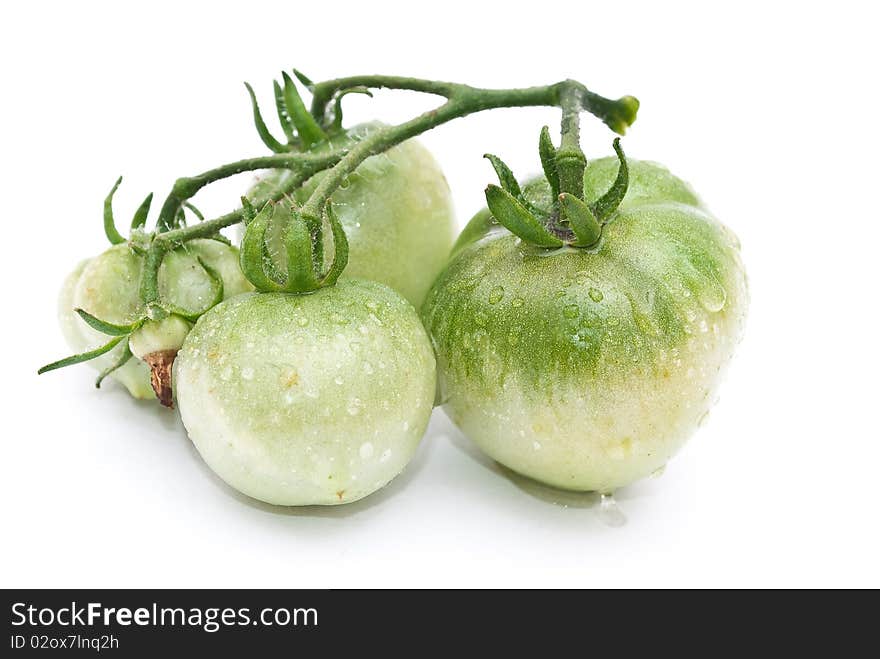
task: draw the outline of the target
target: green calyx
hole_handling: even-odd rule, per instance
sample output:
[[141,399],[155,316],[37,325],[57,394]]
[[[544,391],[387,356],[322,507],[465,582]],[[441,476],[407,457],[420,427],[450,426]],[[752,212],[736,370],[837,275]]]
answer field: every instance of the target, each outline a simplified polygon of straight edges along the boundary
[[492,164],[499,178],[500,186],[490,184],[485,191],[488,208],[498,222],[525,242],[539,247],[551,249],[566,246],[586,248],[595,245],[601,237],[602,229],[617,209],[625,196],[629,180],[627,162],[618,138],[614,139],[613,147],[620,163],[616,179],[608,191],[593,203],[584,201],[590,196],[584,186],[585,159],[578,148],[557,149],[553,144],[546,126],[541,131],[539,142],[539,153],[544,173],[553,193],[554,203],[549,212],[538,208],[527,200],[509,167],[496,156],[489,154],[485,156]]
[[[342,114],[340,103],[343,96],[354,91],[371,95],[370,90],[362,87],[344,90],[336,96],[336,109],[333,122],[329,125],[322,125],[305,105],[294,81],[287,72],[282,72],[282,85],[273,80],[275,105],[280,125],[285,137],[285,142],[273,136],[262,116],[254,91],[249,83],[245,83],[251,102],[255,127],[263,143],[274,153],[281,153],[293,151],[307,151],[316,145],[328,139],[328,130],[332,132],[341,128]],[[314,87],[314,82],[294,68],[293,73],[300,83],[310,90]]]
[[[245,211],[245,233],[241,243],[240,260],[242,270],[245,276],[259,291],[304,294],[335,284],[348,262],[349,247],[345,233],[328,200],[325,205],[323,218],[305,212],[288,200],[283,205],[268,201],[258,213],[246,198],[241,198]],[[271,222],[283,221],[281,236],[286,258],[286,273],[282,273],[269,252],[267,237]],[[333,242],[334,258],[329,267],[324,269],[324,219],[329,223]]]

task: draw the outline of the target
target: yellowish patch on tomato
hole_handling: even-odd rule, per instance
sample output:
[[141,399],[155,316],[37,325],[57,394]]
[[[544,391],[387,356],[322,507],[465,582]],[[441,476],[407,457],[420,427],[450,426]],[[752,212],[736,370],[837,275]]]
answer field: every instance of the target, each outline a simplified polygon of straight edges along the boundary
[[282,374],[281,381],[282,385],[287,388],[291,388],[297,385],[300,380],[299,375],[294,369]]

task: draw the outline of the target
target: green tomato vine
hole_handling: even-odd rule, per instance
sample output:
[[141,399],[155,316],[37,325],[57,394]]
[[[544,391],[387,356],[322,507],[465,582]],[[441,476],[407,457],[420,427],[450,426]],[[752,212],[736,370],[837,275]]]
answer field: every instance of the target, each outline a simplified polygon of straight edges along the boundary
[[[107,345],[45,365],[39,373],[90,360],[108,352],[148,322],[178,316],[192,322],[206,310],[182,310],[161,299],[158,280],[159,270],[167,254],[197,238],[224,240],[220,230],[243,222],[247,227],[241,250],[242,272],[259,291],[305,293],[334,284],[347,264],[348,250],[346,235],[333,212],[330,197],[362,162],[422,133],[457,118],[496,108],[540,106],[559,107],[562,111],[560,147],[554,147],[545,126],[538,148],[544,169],[557,200],[549,215],[527,205],[509,168],[496,156],[488,156],[499,177],[502,186],[489,186],[485,196],[496,219],[524,240],[549,249],[566,244],[585,248],[598,241],[603,223],[624,197],[627,181],[626,162],[617,140],[614,146],[620,160],[619,177],[609,192],[591,205],[584,202],[583,177],[586,160],[579,144],[579,114],[586,111],[596,116],[615,132],[622,135],[636,117],[639,103],[632,95],[613,100],[595,94],[577,81],[567,80],[543,86],[507,89],[484,89],[456,83],[395,76],[373,75],[346,77],[315,83],[296,69],[293,76],[312,94],[311,107],[307,108],[292,77],[285,72],[280,83],[274,82],[274,100],[284,140],[273,136],[261,114],[253,88],[245,83],[251,101],[256,131],[272,154],[233,161],[196,175],[178,178],[161,205],[154,232],[144,231],[154,195],[148,195],[134,214],[128,240],[117,229],[111,204],[122,179],[117,180],[104,202],[104,231],[111,245],[126,243],[144,258],[139,289],[144,316],[124,327],[110,324],[77,309],[77,313],[93,328],[111,337]],[[351,93],[371,94],[372,88],[421,92],[445,98],[444,103],[405,122],[378,130],[352,145],[320,152],[308,151],[342,130],[342,98]],[[190,201],[204,186],[240,173],[267,169],[287,169],[293,174],[270,198],[259,200],[259,209],[244,200],[241,209],[207,221]],[[266,230],[275,206],[316,173],[327,172],[301,207],[290,206],[285,233],[287,272],[281,274],[266,255]],[[330,227],[335,257],[329,267],[324,268],[324,223]],[[222,280],[200,259],[201,266],[216,285],[216,294],[207,309],[223,298]],[[124,350],[119,363],[102,373],[98,382],[133,356],[130,350]],[[198,221],[188,226],[185,212],[190,211]]]

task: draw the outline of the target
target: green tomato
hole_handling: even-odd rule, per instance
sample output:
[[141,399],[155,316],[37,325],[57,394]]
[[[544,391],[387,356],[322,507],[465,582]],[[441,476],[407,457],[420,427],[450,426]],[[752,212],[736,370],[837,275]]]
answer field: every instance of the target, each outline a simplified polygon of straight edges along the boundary
[[200,318],[185,340],[173,367],[180,415],[192,441],[210,468],[232,487],[256,499],[279,505],[332,505],[355,501],[382,487],[403,469],[412,457],[430,419],[435,386],[435,361],[431,344],[415,310],[400,295],[382,284],[349,278],[310,294],[258,293],[239,296],[218,305]]
[[[658,165],[630,161],[631,185],[622,205],[604,228],[600,243],[592,248],[540,249],[524,244],[481,210],[457,246],[456,254],[429,294],[422,316],[432,336],[438,359],[439,393],[452,420],[488,455],[515,471],[554,486],[572,490],[610,492],[662,468],[709,413],[723,371],[741,337],[748,300],[746,279],[736,237],[703,209],[689,187]],[[588,189],[607,190],[617,169],[601,161],[588,166]],[[549,185],[541,179],[526,186],[535,204],[551,205]]]
[[[455,231],[454,212],[448,184],[439,166],[429,151],[417,141],[411,139],[385,152],[366,159],[331,197],[333,208],[346,233],[350,248],[348,264],[344,276],[375,280],[394,288],[418,308],[448,258]],[[288,170],[270,172],[248,192],[251,199],[265,199],[292,175]],[[373,123],[354,127],[345,134],[330,141],[334,148],[363,138],[382,125]],[[326,173],[321,172],[294,193],[296,203],[304,203]],[[284,249],[272,249],[283,271]],[[273,241],[281,241],[276,227]]]
[[[59,298],[59,322],[64,336],[71,349],[78,353],[88,351],[106,343],[111,338],[87,325],[73,310],[79,308],[104,321],[115,324],[129,324],[143,317],[145,313],[138,292],[143,259],[125,243],[110,248],[98,256],[82,262],[65,280]],[[221,276],[224,286],[224,297],[230,297],[253,289],[241,273],[238,261],[238,250],[215,240],[200,239],[188,242],[186,246],[166,255],[159,272],[159,286],[162,299],[184,309],[197,311],[209,304],[213,296],[214,284],[198,261],[199,257]],[[148,365],[139,359],[131,359],[110,375],[123,384],[134,398],[154,398]],[[121,344],[109,352],[89,362],[96,370],[103,370],[118,361],[125,347]]]

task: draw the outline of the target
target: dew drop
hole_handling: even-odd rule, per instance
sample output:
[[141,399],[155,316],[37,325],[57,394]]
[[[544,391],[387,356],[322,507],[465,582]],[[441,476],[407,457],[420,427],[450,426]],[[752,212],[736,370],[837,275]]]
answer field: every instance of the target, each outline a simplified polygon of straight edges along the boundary
[[363,406],[362,401],[358,398],[354,398],[349,401],[347,409],[348,414],[354,416],[359,415]]
[[565,306],[563,310],[563,314],[566,318],[573,319],[579,317],[580,311],[578,305],[574,304],[570,304]]
[[724,307],[726,303],[726,291],[713,277],[710,282],[698,289],[697,296],[698,301],[705,310],[713,313],[721,311]]
[[613,494],[600,494],[600,503],[598,515],[600,520],[606,525],[610,527],[620,527],[626,524],[627,519],[623,513],[619,508]]
[[361,458],[365,460],[371,458],[374,452],[374,448],[371,442],[365,442],[360,446],[359,450],[359,454]]
[[243,379],[248,380],[252,380],[254,376],[254,369],[250,367],[246,367],[242,369],[241,375]]
[[482,312],[477,312],[474,317],[474,322],[480,327],[485,327],[488,321],[488,318],[486,314]]
[[488,300],[489,304],[496,304],[502,300],[504,296],[504,288],[501,286],[495,286],[490,293]]
[[510,305],[516,308],[522,307],[524,304],[524,299],[518,296],[513,298]]
[[309,322],[308,318],[304,316],[300,316],[299,318],[298,316],[297,323],[302,327],[308,326]]
[[597,303],[601,302],[604,298],[604,295],[601,290],[597,289],[598,288],[591,287],[588,292],[590,299]]
[[370,375],[374,373],[374,369],[371,363],[369,362],[365,362],[363,366],[363,370],[365,374]]

